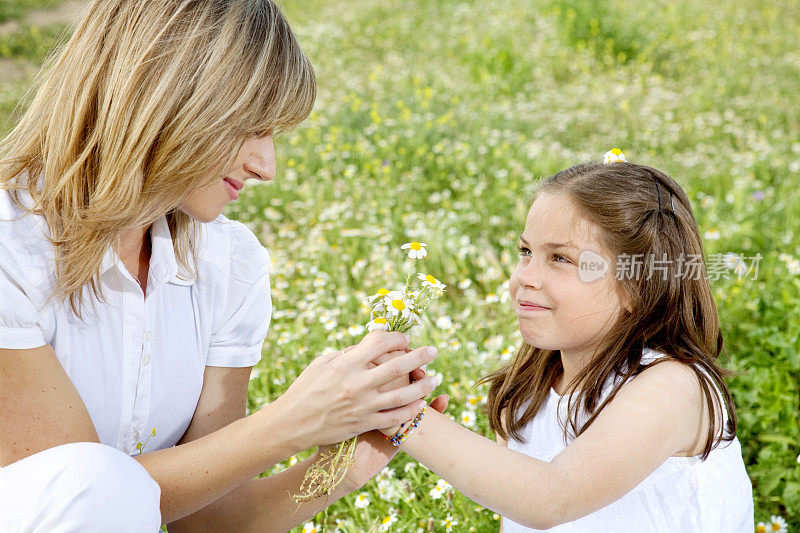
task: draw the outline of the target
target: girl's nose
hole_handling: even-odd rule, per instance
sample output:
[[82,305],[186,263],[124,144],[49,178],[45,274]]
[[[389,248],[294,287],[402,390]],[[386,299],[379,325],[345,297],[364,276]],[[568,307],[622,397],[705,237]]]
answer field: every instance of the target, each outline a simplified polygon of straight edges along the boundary
[[267,181],[274,179],[276,172],[276,160],[272,135],[265,135],[265,136],[248,139],[245,144],[247,156],[243,165],[245,170],[257,175],[260,180]]
[[519,264],[518,279],[520,285],[537,290],[542,288],[542,284],[541,267],[535,258],[531,258],[526,264]]

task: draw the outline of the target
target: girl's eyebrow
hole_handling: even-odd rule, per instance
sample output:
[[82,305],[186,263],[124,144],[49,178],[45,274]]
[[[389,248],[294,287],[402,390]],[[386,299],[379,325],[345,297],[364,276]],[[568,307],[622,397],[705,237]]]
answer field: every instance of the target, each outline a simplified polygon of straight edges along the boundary
[[[548,242],[543,245],[544,248],[552,249],[569,248],[574,250],[578,249],[574,242],[570,241],[566,243],[560,243]],[[523,236],[520,236],[520,240],[525,246],[530,248],[530,246]]]

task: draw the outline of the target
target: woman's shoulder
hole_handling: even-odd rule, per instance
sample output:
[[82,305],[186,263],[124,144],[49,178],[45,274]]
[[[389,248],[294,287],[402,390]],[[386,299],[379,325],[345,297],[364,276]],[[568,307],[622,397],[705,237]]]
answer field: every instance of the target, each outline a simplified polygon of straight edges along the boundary
[[211,263],[225,274],[243,281],[251,280],[269,267],[269,252],[261,243],[251,228],[242,222],[229,219],[222,214],[214,220],[204,225],[203,243],[198,252],[198,259]]
[[16,204],[12,198],[12,192],[6,189],[0,189],[0,265],[6,273],[35,294],[47,292],[42,286],[51,282],[55,272],[53,257],[53,248],[46,223],[42,216],[25,210],[33,205],[30,195],[25,190],[19,191],[18,197],[22,206]]

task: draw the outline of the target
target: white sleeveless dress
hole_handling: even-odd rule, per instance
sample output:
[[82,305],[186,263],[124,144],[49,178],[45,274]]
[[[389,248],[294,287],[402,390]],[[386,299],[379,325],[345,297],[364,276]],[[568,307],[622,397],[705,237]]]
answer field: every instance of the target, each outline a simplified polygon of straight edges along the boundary
[[[752,533],[754,529],[754,508],[751,483],[745,470],[738,439],[728,442],[723,440],[704,462],[697,457],[670,457],[636,487],[618,500],[582,518],[544,530],[528,528],[503,517],[503,533],[547,531],[553,533],[626,533],[630,532],[687,533]],[[568,397],[559,395],[551,387],[549,396],[535,418],[524,427],[525,443],[510,438],[508,448],[548,462],[566,448],[559,419],[566,422]],[[664,355],[645,347],[641,361],[646,364]],[[602,398],[606,397],[613,387],[610,379],[603,390]]]

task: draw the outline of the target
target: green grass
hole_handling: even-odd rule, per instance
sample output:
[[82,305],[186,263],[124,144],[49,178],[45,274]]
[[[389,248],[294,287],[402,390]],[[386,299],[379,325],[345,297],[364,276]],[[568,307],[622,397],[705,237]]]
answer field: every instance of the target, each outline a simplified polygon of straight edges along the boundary
[[[439,345],[441,354],[432,368],[445,376],[440,390],[451,395],[449,414],[461,417],[475,381],[494,367],[518,338],[511,310],[500,299],[516,260],[515,239],[522,226],[532,181],[576,162],[600,158],[609,147],[620,146],[631,160],[662,168],[680,182],[692,198],[709,257],[723,252],[763,256],[757,280],[722,279],[712,282],[731,359],[724,364],[745,374],[730,381],[740,419],[739,437],[754,489],[757,521],[781,514],[794,530],[800,526],[800,428],[797,421],[800,375],[800,236],[797,222],[800,218],[800,110],[795,102],[800,76],[795,45],[800,26],[800,5],[792,1],[721,0],[712,7],[700,0],[649,3],[545,0],[532,7],[528,0],[347,2],[346,6],[292,0],[283,3],[319,75],[319,98],[311,119],[278,142],[279,176],[271,185],[248,188],[226,213],[247,223],[271,250],[275,316],[249,390],[250,411],[277,397],[316,354],[357,341],[361,333],[348,327],[368,321],[360,298],[401,278],[400,244],[416,238],[430,244],[426,268],[449,286],[446,296],[432,307],[433,316],[449,316],[454,325],[445,329],[430,325],[415,342]],[[362,489],[372,502],[366,510],[354,508],[355,495],[335,504],[313,522],[352,531],[377,527],[390,513],[397,513],[396,530],[444,530],[443,520],[450,514],[460,531],[497,529],[498,519],[454,490],[439,500],[429,497],[438,477],[400,453],[390,465],[394,472]],[[9,110],[24,87],[0,93],[0,124],[7,124]],[[490,435],[485,417],[478,408],[474,430]]]
[[36,9],[51,9],[65,0],[3,0],[0,4],[0,23],[6,22],[12,20],[22,19],[30,11]]

